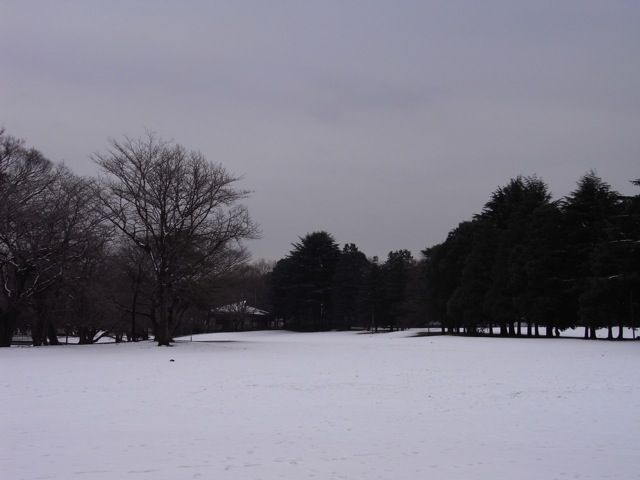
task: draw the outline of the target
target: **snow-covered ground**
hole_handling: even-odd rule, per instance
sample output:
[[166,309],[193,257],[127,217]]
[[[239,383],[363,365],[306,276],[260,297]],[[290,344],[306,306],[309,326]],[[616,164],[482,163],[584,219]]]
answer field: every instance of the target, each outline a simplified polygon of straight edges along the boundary
[[510,339],[447,337],[410,337],[415,331],[389,334],[261,332],[196,336],[197,342],[181,342],[172,348],[158,348],[152,343],[0,349],[0,403],[2,411],[0,443],[0,478],[7,479],[304,479],[575,479],[640,479],[640,342],[592,342],[568,339]]

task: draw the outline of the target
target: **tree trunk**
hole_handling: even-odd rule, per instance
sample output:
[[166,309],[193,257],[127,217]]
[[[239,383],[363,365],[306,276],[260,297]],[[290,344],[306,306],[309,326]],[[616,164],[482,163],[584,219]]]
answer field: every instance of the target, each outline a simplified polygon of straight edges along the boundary
[[[151,324],[151,330],[152,332],[156,332],[158,327],[157,316],[157,309],[155,305],[151,305],[149,309],[148,316],[150,320]],[[148,340],[148,336],[149,330],[144,330],[143,335],[147,338],[143,338],[144,340]]]
[[553,337],[553,326],[549,324],[546,325],[546,329],[545,336],[548,337]]
[[78,344],[81,345],[85,345],[90,343],[88,340],[89,336],[88,329],[85,327],[80,327],[78,330]]
[[45,330],[42,318],[39,312],[36,315],[36,319],[32,326],[31,332],[32,342],[33,346],[42,346],[44,343],[46,346],[46,339]]
[[60,345],[60,343],[57,336],[57,330],[53,322],[49,320],[47,323],[46,332],[49,342],[50,345]]
[[159,347],[160,346],[170,346],[169,337],[169,330],[167,314],[166,287],[164,279],[160,279],[159,283],[158,296],[160,316],[155,333],[155,339]]
[[54,323],[51,318],[50,311],[50,307],[44,298],[41,297],[36,300],[36,310],[35,321],[32,330],[32,341],[34,346],[49,345],[59,345],[60,343],[57,337],[57,330]]
[[540,336],[539,327],[538,323],[535,323],[534,329],[534,333],[535,337],[539,337]]
[[589,339],[589,327],[587,326],[583,327],[585,328],[584,335],[584,339]]
[[608,340],[612,340],[613,338],[613,327],[610,323],[607,328],[608,328],[608,334],[607,338]]
[[18,317],[18,311],[14,306],[10,306],[5,310],[0,312],[0,347],[9,347],[11,344],[13,335],[17,321]]
[[617,338],[618,340],[622,340],[624,337],[623,328],[623,322],[621,321],[618,327],[618,334]]
[[131,315],[131,332],[129,337],[129,341],[137,342],[136,327],[137,303],[138,294],[138,290],[137,285],[134,291],[132,302]]
[[596,329],[595,327],[591,327],[590,332],[590,339],[594,339],[593,340],[597,339],[596,334]]

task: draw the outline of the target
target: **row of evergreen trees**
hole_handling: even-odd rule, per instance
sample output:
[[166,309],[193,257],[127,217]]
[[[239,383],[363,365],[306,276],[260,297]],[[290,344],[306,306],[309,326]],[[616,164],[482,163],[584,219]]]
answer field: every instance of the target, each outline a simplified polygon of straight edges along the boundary
[[594,173],[590,172],[581,178],[575,191],[562,200],[553,201],[545,183],[537,177],[516,178],[494,192],[482,211],[470,221],[462,223],[450,233],[445,242],[424,251],[426,302],[430,315],[450,331],[474,334],[486,328],[491,334],[494,327],[499,327],[501,336],[522,334],[522,323],[526,324],[528,335],[539,333],[538,326],[544,326],[547,337],[571,327],[585,326],[585,337],[595,338],[597,328],[609,328],[609,338],[614,337],[613,326],[619,327],[617,334],[622,339],[624,326],[636,328],[640,281],[640,196],[623,197]]
[[235,187],[236,178],[198,153],[153,137],[111,142],[110,150],[93,158],[108,176],[100,180],[79,177],[0,129],[0,346],[10,346],[14,333],[30,334],[34,345],[57,343],[61,330],[87,344],[104,335],[135,340],[152,330],[160,344],[168,344],[175,334],[209,328],[211,312],[221,305],[248,301],[280,318],[286,328],[302,330],[346,329],[357,326],[373,329],[436,325],[449,333],[553,334],[570,327],[585,326],[585,337],[595,338],[597,328],[609,328],[609,337],[622,336],[624,327],[637,327],[640,296],[640,195],[623,197],[592,172],[581,178],[575,191],[562,200],[553,200],[544,182],[536,177],[518,177],[495,191],[480,213],[455,228],[443,243],[424,250],[418,261],[406,250],[391,251],[384,261],[368,257],[351,243],[341,249],[329,233],[317,232],[307,235],[270,271],[270,264],[249,266],[242,240],[258,233],[245,208],[237,203],[248,193]]
[[351,243],[341,249],[327,232],[313,232],[300,240],[287,257],[277,263],[271,276],[273,312],[285,320],[286,327],[307,330],[346,328],[353,326],[400,328],[411,326],[438,325],[449,333],[552,336],[568,328],[585,326],[585,337],[594,339],[598,328],[608,328],[610,338],[623,336],[623,327],[637,327],[640,296],[640,195],[626,197],[618,193],[592,171],[581,178],[575,191],[562,200],[553,200],[546,184],[538,177],[518,177],[495,191],[480,213],[451,231],[444,242],[424,250],[417,262],[407,250],[392,251],[384,263],[368,258]]
[[408,250],[392,251],[385,262],[380,264],[377,258],[370,259],[353,244],[346,244],[341,251],[332,236],[325,232],[313,232],[300,240],[288,256],[277,262],[271,275],[273,314],[284,321],[285,328],[304,330],[348,329],[355,326],[364,326],[376,330],[380,327],[391,328],[404,328],[413,317],[407,309],[406,294],[412,281],[415,281],[416,263]]

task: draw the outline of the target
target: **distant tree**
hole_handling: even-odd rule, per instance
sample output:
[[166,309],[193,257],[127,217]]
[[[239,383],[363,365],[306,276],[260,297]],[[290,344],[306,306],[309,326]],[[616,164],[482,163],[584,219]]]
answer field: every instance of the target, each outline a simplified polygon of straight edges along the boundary
[[80,260],[71,264],[67,273],[56,287],[48,291],[44,299],[45,305],[44,311],[52,312],[45,307],[49,296],[53,301],[52,305],[57,306],[56,316],[60,319],[59,325],[64,327],[67,334],[77,337],[80,344],[91,344],[108,335],[114,338],[117,342],[121,341],[127,325],[125,317],[111,300],[111,293],[118,279],[114,275],[114,266],[113,258],[109,254],[104,238],[95,236]]
[[52,253],[48,247],[48,232],[41,213],[47,205],[46,198],[55,180],[54,165],[36,150],[27,148],[24,142],[13,137],[0,130],[0,279],[2,286],[0,301],[0,346],[9,346],[21,312],[34,293],[48,288],[54,281],[58,274],[57,265],[49,261]]
[[453,315],[449,307],[449,301],[460,284],[466,260],[473,246],[473,232],[477,225],[477,222],[468,221],[461,224],[449,233],[445,242],[423,250],[425,283],[425,298],[428,322],[440,324],[443,332],[455,333],[460,326],[457,315]]
[[406,322],[409,312],[407,311],[409,282],[412,277],[412,272],[415,267],[415,261],[410,251],[404,249],[389,252],[387,259],[382,267],[384,308],[382,312],[385,324],[388,325],[390,330],[398,329],[407,327]]
[[117,309],[123,318],[128,318],[127,339],[134,342],[141,338],[145,338],[149,326],[153,324],[155,317],[155,311],[153,307],[153,271],[150,259],[146,252],[130,242],[124,242],[119,244],[110,259],[111,263],[111,274],[112,280],[108,295],[110,301]]
[[430,326],[427,299],[425,293],[427,289],[427,276],[426,263],[423,257],[413,263],[408,270],[407,283],[405,290],[405,296],[402,307],[403,315],[402,321],[400,326],[408,328]]
[[576,189],[565,199],[562,205],[567,232],[567,260],[571,266],[567,276],[569,286],[567,299],[572,301],[575,311],[579,311],[580,322],[585,326],[585,338],[596,338],[596,329],[606,326],[604,310],[613,311],[602,303],[597,309],[593,307],[594,299],[602,298],[608,288],[604,279],[616,275],[616,268],[611,262],[612,255],[608,252],[621,237],[618,219],[623,212],[623,206],[620,200],[620,195],[592,171],[581,178]]
[[[455,289],[451,292],[446,304],[447,314],[453,321],[455,331],[459,332],[459,328],[464,328],[467,334],[475,335],[480,327],[486,323],[491,327],[494,321],[500,325],[506,331],[507,322],[504,311],[498,302],[502,297],[487,298],[492,287],[492,275],[496,275],[498,267],[495,263],[496,252],[495,251],[496,231],[490,227],[487,223],[476,220],[469,231],[470,248],[462,260],[458,279]],[[493,320],[487,317],[487,309],[493,314]],[[458,262],[451,262],[453,266]]]
[[293,249],[287,257],[277,262],[272,275],[272,283],[273,301],[277,315],[284,319],[287,328],[306,330],[325,330],[337,327],[333,317],[334,277],[340,254],[339,247],[331,235],[323,231],[308,234],[293,245]]
[[524,177],[518,176],[510,181],[506,186],[498,188],[492,195],[477,219],[488,227],[487,234],[493,250],[493,256],[490,269],[490,279],[485,299],[484,309],[489,318],[497,321],[501,328],[501,334],[517,335],[521,334],[521,322],[524,316],[522,309],[518,307],[518,299],[527,290],[527,272],[525,266],[528,259],[525,245],[535,233],[532,229],[532,222],[536,212],[550,204],[551,196],[545,183],[537,177]]
[[299,304],[297,294],[297,285],[294,279],[296,272],[294,265],[294,260],[288,256],[277,261],[274,267],[269,280],[269,301],[274,317],[281,320],[284,328],[291,328],[295,327],[298,314]]
[[334,277],[333,296],[333,312],[336,328],[347,329],[366,320],[365,306],[363,302],[366,275],[369,267],[369,262],[365,254],[359,250],[355,244],[351,243],[345,245],[340,253]]
[[[75,176],[63,166],[56,166],[35,149],[27,148],[23,142],[0,131],[0,281],[2,285],[0,292],[0,346],[8,346],[21,315],[24,322],[22,326],[31,331],[34,344],[58,343],[54,312],[59,310],[58,299],[52,300],[52,289],[58,289],[60,283],[69,278],[74,265],[84,257],[91,243],[90,238],[96,235],[102,221],[101,216],[95,212],[92,182]],[[102,239],[109,235],[104,230],[99,234]]]
[[[55,282],[49,288],[35,292],[32,299],[36,312],[35,320],[31,326],[34,345],[57,343],[57,339],[51,338],[64,318],[67,327],[74,318],[75,328],[79,329],[103,315],[107,316],[108,309],[103,295],[98,293],[102,282],[107,249],[112,236],[112,228],[105,222],[97,201],[93,182],[74,175],[64,168],[58,168],[56,182],[52,184],[46,210],[42,212],[49,229],[49,241],[56,246],[57,253],[54,259],[58,267],[58,274]],[[106,319],[100,326],[102,330],[106,330],[105,322],[112,319]]]
[[640,285],[640,233],[636,201],[638,197],[624,197],[611,190],[602,200],[609,202],[609,210],[605,211],[606,221],[597,223],[602,229],[599,236],[594,236],[589,255],[589,264],[590,268],[584,288],[579,298],[580,316],[587,327],[592,326],[588,336],[594,337],[594,328],[607,327],[609,340],[614,338],[613,328],[618,326],[617,339],[624,339],[624,326],[635,326],[635,312],[637,308],[637,292]]
[[382,269],[377,256],[374,256],[369,262],[365,275],[364,286],[361,296],[361,302],[364,307],[365,323],[369,331],[379,332],[377,331],[385,323],[386,302],[384,280]]
[[[625,211],[625,216],[624,231],[625,237],[623,241],[624,247],[620,249],[621,257],[627,259],[624,263],[624,278],[628,294],[627,308],[629,321],[629,326],[634,329],[638,327],[638,312],[640,312],[640,191],[635,196],[629,197],[624,199]],[[635,186],[640,187],[640,178],[632,181]],[[622,337],[621,330],[618,337]]]
[[565,300],[566,281],[565,274],[567,268],[565,264],[566,253],[566,238],[562,215],[555,201],[536,208],[531,215],[519,255],[520,268],[524,276],[524,285],[514,298],[517,311],[526,320],[528,327],[527,334],[539,336],[539,326],[545,326],[547,336],[552,336],[556,329],[563,329],[575,325],[575,311],[571,311],[570,305]]
[[245,208],[237,203],[249,193],[234,186],[239,179],[231,175],[221,165],[208,162],[201,153],[187,150],[182,146],[161,140],[150,134],[146,138],[138,139],[125,138],[122,142],[112,140],[108,152],[95,154],[94,158],[106,176],[100,198],[110,221],[124,236],[147,255],[152,266],[154,309],[158,312],[155,321],[155,335],[158,345],[170,345],[171,332],[177,321],[176,309],[181,300],[180,286],[213,273],[220,273],[244,262],[247,256],[240,243],[243,239],[256,237],[258,231]]

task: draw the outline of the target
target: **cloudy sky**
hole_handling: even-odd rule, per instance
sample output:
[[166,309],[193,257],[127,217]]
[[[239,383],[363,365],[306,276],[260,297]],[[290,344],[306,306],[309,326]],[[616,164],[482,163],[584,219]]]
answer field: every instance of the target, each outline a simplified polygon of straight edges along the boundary
[[300,235],[322,229],[333,233],[339,243],[354,242],[369,255],[385,256],[388,251],[407,247],[415,253],[444,239],[448,231],[480,209],[492,191],[517,174],[542,176],[557,198],[570,192],[581,175],[592,168],[622,193],[635,192],[628,180],[640,177],[640,2],[636,0],[508,0],[464,1],[460,0],[184,1],[63,1],[0,0],[0,126],[83,175],[97,174],[89,154],[105,149],[108,139],[142,135],[147,129],[199,151],[244,178],[240,185],[254,192],[247,203],[264,236],[249,245],[256,258],[277,259],[287,253]]

